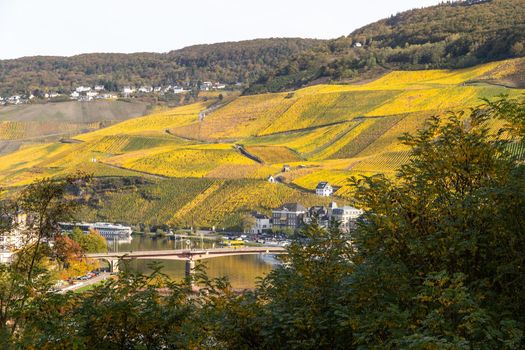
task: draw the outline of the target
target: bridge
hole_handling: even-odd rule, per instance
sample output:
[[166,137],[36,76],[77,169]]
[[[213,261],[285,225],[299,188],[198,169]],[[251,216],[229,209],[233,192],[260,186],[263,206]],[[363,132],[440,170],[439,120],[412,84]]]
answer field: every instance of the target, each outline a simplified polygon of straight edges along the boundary
[[272,254],[287,254],[285,247],[271,246],[273,247],[264,246],[262,247],[247,247],[225,248],[199,249],[195,249],[191,250],[187,249],[171,250],[145,251],[113,252],[105,253],[94,253],[85,255],[87,258],[105,260],[109,262],[111,272],[118,272],[118,264],[120,260],[134,259],[167,260],[177,260],[186,262],[186,275],[190,275],[195,267],[195,261],[200,260],[226,256],[245,255]]

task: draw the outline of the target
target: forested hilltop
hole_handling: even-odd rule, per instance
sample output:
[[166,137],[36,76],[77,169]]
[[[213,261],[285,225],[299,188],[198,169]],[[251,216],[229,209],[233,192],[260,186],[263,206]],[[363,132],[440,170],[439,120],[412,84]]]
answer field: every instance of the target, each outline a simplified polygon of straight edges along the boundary
[[345,82],[374,77],[393,69],[463,68],[490,61],[525,56],[525,0],[469,0],[443,3],[436,6],[406,11],[363,27],[346,36],[331,40],[320,40],[289,38],[276,38],[193,46],[165,53],[103,54],[86,54],[70,57],[26,57],[18,59],[0,61],[0,95],[29,92],[35,89],[71,92],[73,86],[101,84],[112,90],[117,90],[125,85],[139,85],[196,84],[200,80],[220,81],[228,84],[243,83],[247,94],[270,91],[282,91],[321,81]]
[[117,91],[125,85],[165,85],[177,83],[181,84],[206,80],[220,81],[229,84],[253,82],[261,75],[278,68],[283,61],[304,51],[320,45],[322,41],[310,39],[273,38],[237,42],[192,46],[166,53],[135,53],[131,54],[105,53],[84,54],[70,57],[38,56],[7,60],[0,60],[0,95],[30,92],[36,90],[66,92],[73,90],[75,86],[102,84],[109,90]]
[[319,79],[334,81],[349,81],[377,76],[385,71],[402,69],[406,70],[444,68],[464,68],[491,61],[525,56],[525,0],[469,0],[467,1],[448,2],[435,6],[407,11],[371,24],[356,30],[350,35],[326,42],[323,50],[311,51],[297,55],[278,70],[263,76],[247,91],[253,93],[265,91],[278,91],[294,87],[298,87]]

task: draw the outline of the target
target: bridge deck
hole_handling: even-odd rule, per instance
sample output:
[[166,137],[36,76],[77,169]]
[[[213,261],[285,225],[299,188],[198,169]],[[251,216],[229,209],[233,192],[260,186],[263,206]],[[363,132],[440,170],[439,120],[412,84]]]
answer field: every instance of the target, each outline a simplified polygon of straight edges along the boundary
[[186,249],[172,250],[144,251],[136,251],[120,252],[87,254],[87,258],[100,259],[154,259],[177,260],[198,260],[216,257],[238,255],[263,254],[285,254],[287,250],[283,247],[273,247],[249,247],[227,248],[200,249],[190,250]]

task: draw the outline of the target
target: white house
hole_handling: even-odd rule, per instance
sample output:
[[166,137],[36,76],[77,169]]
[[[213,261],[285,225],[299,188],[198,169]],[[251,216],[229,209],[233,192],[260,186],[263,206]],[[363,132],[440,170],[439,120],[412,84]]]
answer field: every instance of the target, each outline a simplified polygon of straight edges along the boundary
[[139,92],[146,93],[151,93],[153,91],[153,87],[149,86],[141,86],[138,90]]
[[7,103],[8,102],[12,104],[19,104],[23,101],[20,100],[23,98],[19,95],[13,95],[7,99]]
[[80,86],[76,88],[75,91],[79,93],[91,91],[91,87],[88,87]]
[[276,182],[274,177],[271,175],[267,178],[267,181],[271,183],[275,183]]
[[162,88],[161,86],[156,86],[158,87],[154,87],[153,90],[155,92],[161,92]]
[[251,228],[250,233],[255,234],[259,234],[264,233],[272,229],[271,221],[269,217],[263,214],[259,213],[255,212],[257,213],[252,214],[255,219],[255,225]]
[[128,95],[134,93],[136,90],[133,88],[129,86],[125,86],[122,90],[122,92],[124,95]]
[[340,227],[343,231],[347,232],[354,228],[356,220],[363,214],[363,210],[350,206],[342,206],[344,207],[334,208],[331,211],[331,218],[335,219],[336,221],[340,222],[341,226]]
[[173,86],[173,88],[172,89],[174,94],[176,94],[183,93],[184,91],[183,87],[177,86]]
[[119,97],[115,94],[111,93],[106,93],[99,95],[99,98],[106,99],[116,99]]
[[355,42],[353,46],[357,48],[363,47],[361,46],[363,45],[359,42]]
[[103,85],[95,85],[94,90],[98,92],[101,91],[105,90],[105,86]]
[[88,91],[87,93],[86,91],[86,96],[92,99],[93,98],[97,96],[98,94],[98,92],[94,91]]
[[200,90],[205,91],[211,90],[213,86],[213,83],[208,81],[204,82],[203,82],[200,87]]
[[225,89],[226,87],[226,85],[221,83],[216,83],[215,85],[214,83],[214,88],[217,89]]
[[321,182],[317,185],[316,190],[316,194],[319,196],[323,196],[327,197],[332,195],[333,191],[333,189],[331,185],[327,182]]
[[75,91],[71,93],[70,96],[70,97],[75,99],[79,97],[80,96],[79,92]]

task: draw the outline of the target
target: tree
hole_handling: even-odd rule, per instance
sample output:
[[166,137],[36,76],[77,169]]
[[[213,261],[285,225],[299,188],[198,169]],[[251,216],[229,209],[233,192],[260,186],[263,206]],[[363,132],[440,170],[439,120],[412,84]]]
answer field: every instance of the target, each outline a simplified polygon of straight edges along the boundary
[[86,234],[82,233],[81,235],[75,237],[75,239],[85,253],[92,253],[107,252],[107,243],[106,239],[102,236],[100,234],[97,230],[91,230]]
[[[23,249],[17,251],[14,260],[10,265],[0,265],[0,341],[7,341],[16,334],[23,324],[29,311],[28,304],[34,297],[49,290],[52,281],[48,266],[49,258],[57,255],[48,243],[55,240],[60,234],[58,222],[70,219],[77,204],[65,196],[68,187],[73,184],[80,185],[90,179],[83,175],[76,175],[57,180],[45,179],[39,180],[24,188],[14,200],[4,199],[0,204],[1,211],[9,225],[4,230],[18,230],[24,243]],[[16,219],[21,213],[28,218],[21,221]]]
[[[523,251],[525,247],[524,224],[525,184],[524,167],[506,152],[506,140],[488,130],[487,122],[491,116],[506,118],[490,103],[475,109],[469,115],[453,114],[446,119],[432,118],[426,128],[413,136],[407,135],[403,141],[413,149],[413,159],[399,171],[397,180],[390,180],[381,175],[354,180],[357,190],[356,198],[360,206],[368,209],[354,237],[357,252],[353,259],[357,269],[346,283],[351,293],[346,294],[346,317],[348,323],[355,325],[356,345],[371,348],[516,348],[524,346],[524,306],[525,280]],[[506,106],[505,110],[517,110],[521,102],[502,99],[497,105]],[[513,123],[514,130],[520,125]]]
[[243,231],[244,232],[248,232],[254,227],[256,223],[256,219],[253,215],[249,213],[242,214],[241,223]]

